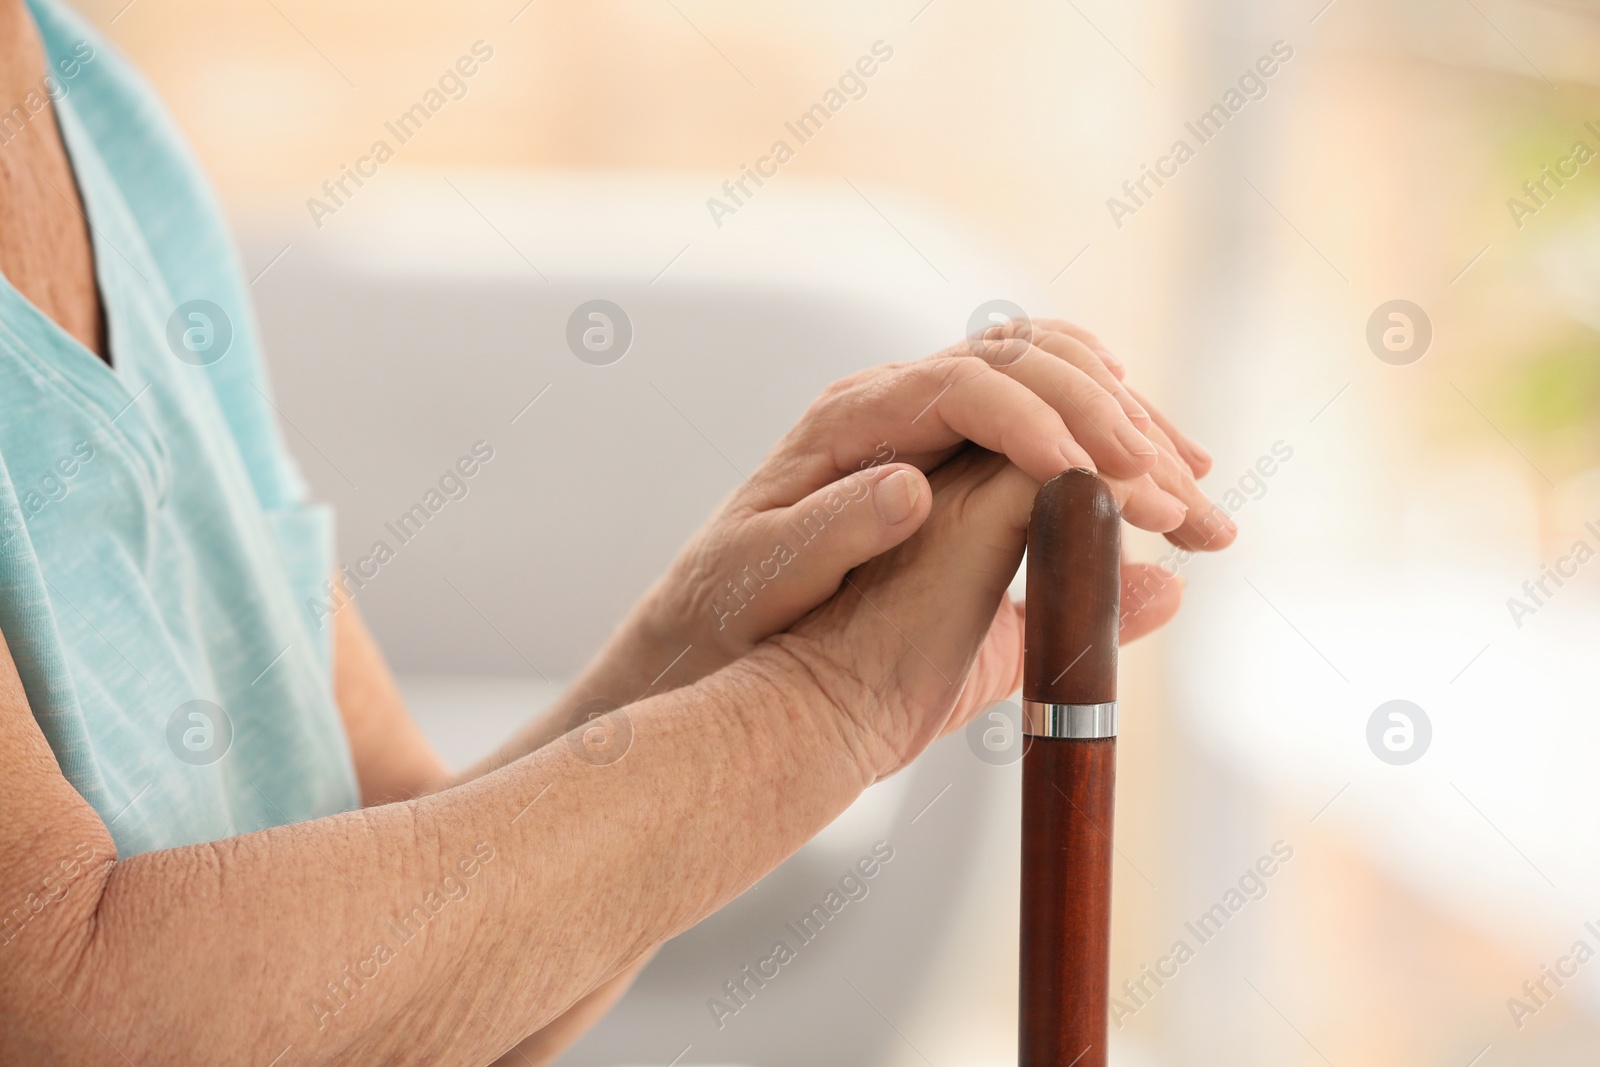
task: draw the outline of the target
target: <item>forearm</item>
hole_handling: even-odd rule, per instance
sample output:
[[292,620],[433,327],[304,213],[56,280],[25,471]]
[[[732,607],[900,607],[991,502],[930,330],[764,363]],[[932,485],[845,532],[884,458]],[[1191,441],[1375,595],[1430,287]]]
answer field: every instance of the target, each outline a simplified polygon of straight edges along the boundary
[[[836,816],[866,785],[859,760],[842,741],[825,701],[774,657],[757,657],[694,686],[629,707],[634,740],[625,758],[604,767],[584,763],[567,745],[550,745],[478,780],[429,797],[189,848],[146,854],[111,866],[93,911],[52,915],[63,952],[48,972],[70,1006],[47,994],[39,1009],[56,1015],[54,1032],[74,1034],[85,1057],[106,1051],[87,1018],[126,1055],[144,1063],[170,1056],[171,1026],[182,1017],[185,1059],[221,1062],[265,1061],[292,1045],[283,1062],[485,1062],[556,1016],[653,948],[742,892]],[[408,936],[399,920],[419,904],[425,917]]]
[[618,706],[688,686],[729,665],[736,657],[708,640],[690,641],[691,627],[664,603],[663,589],[673,584],[672,574],[650,589],[571,685],[553,702],[492,754],[456,775],[450,784],[468,781],[528,755],[567,733],[573,724],[573,717],[584,705],[599,701]]
[[358,778],[363,808],[412,798],[458,784],[406,709],[398,684],[356,604],[348,602],[333,616],[334,634],[333,678],[336,697]]
[[[652,622],[654,597],[647,596],[571,687],[553,704],[492,755],[461,773],[450,773],[418,731],[378,647],[353,605],[342,614],[337,635],[336,681],[339,702],[353,749],[361,754],[363,806],[421,796],[477,779],[543,747],[566,732],[574,710],[586,701],[610,693],[649,695],[667,692],[700,679],[714,669],[712,658],[689,649],[683,656],[662,651],[672,638]],[[528,1067],[551,1062],[593,1025],[621,998],[655,953],[652,947],[505,1054],[498,1062]]]

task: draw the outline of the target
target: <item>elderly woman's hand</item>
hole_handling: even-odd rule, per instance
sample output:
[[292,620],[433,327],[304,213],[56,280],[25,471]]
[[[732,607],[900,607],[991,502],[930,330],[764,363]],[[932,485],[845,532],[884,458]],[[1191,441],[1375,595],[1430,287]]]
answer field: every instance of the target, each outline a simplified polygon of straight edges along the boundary
[[[1113,483],[1128,520],[1189,549],[1217,549],[1233,541],[1235,527],[1194,482],[1209,469],[1210,457],[1122,383],[1123,367],[1093,335],[1062,319],[998,326],[980,339],[968,339],[925,360],[874,367],[832,384],[774,448],[749,480],[730,495],[646,596],[580,690],[589,695],[619,685],[619,676],[641,685],[672,662],[665,685],[686,684],[742,656],[834,595],[851,569],[906,541],[930,514],[927,475],[969,441],[1004,457],[1036,484],[1073,465],[1095,469]],[[1149,629],[1159,610],[1141,612],[1146,625],[1129,636]],[[609,692],[612,699],[627,700],[633,692]]]
[[[932,473],[933,511],[915,537],[855,570],[838,594],[787,631],[774,636],[746,658],[744,669],[766,673],[780,689],[812,685],[826,694],[867,782],[900,770],[935,739],[965,725],[984,706],[1016,692],[1022,683],[1025,609],[1005,592],[1023,556],[1029,513],[1040,483],[1001,456],[970,448]],[[1137,615],[1122,619],[1124,639],[1157,627],[1178,609],[1179,584],[1160,581]],[[1138,565],[1124,564],[1124,587],[1138,572]],[[1123,501],[1131,499],[1127,483],[1112,485]]]

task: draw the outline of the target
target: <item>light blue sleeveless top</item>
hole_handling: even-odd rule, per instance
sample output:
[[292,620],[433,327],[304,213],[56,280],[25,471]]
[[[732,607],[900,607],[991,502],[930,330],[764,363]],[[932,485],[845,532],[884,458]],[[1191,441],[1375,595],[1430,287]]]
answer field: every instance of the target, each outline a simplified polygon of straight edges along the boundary
[[[332,517],[327,508],[307,503],[307,491],[277,432],[245,281],[211,192],[169,117],[129,64],[79,18],[52,0],[30,0],[52,71],[47,82],[89,219],[113,365],[108,367],[0,278],[0,622],[35,716],[67,778],[107,822],[121,856],[214,839],[354,808],[359,800],[347,743],[331,690],[331,627],[319,624],[307,606],[332,574]],[[35,122],[43,95],[24,104]]]

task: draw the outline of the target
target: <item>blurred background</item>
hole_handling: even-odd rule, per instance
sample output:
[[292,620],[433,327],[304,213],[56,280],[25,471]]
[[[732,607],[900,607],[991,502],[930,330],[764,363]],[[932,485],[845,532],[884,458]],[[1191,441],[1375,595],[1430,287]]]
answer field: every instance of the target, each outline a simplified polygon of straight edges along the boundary
[[[1600,230],[1600,4],[1592,0],[1070,1],[753,4],[717,0],[96,1],[82,7],[163,93],[236,220],[291,443],[318,493],[340,507],[342,558],[353,561],[476,440],[492,442],[496,459],[360,596],[426,728],[452,761],[470,761],[560,690],[700,521],[828,381],[870,363],[923,356],[960,337],[978,304],[998,297],[1096,329],[1150,395],[1217,455],[1208,486],[1233,509],[1243,536],[1227,554],[1185,562],[1189,604],[1176,624],[1125,651],[1113,966],[1118,1064],[1580,1065],[1600,1047],[1600,744],[1595,677],[1600,656]],[[569,1064],[984,1065],[1014,1062],[1018,769],[956,735],[869,796],[791,862],[662,954],[620,1008],[562,1061]],[[707,1004],[879,840],[895,850],[870,890],[734,1017],[717,1021]],[[618,305],[633,333],[622,359],[593,366],[568,349],[568,318],[595,298]],[[1233,890],[1249,896],[1204,943],[1188,926]],[[793,154],[734,199],[725,189],[783,140]],[[1261,857],[1289,853],[1268,880],[1240,883]],[[797,135],[790,125],[821,102],[827,117]],[[471,77],[439,81],[465,55],[478,59]],[[420,102],[427,121],[389,128]]]

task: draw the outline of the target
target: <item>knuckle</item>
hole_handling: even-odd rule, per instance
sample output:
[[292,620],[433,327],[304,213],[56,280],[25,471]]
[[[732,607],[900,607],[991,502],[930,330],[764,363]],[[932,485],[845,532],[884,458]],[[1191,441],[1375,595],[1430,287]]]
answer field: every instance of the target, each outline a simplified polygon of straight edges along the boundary
[[1086,410],[1090,416],[1098,421],[1112,422],[1121,421],[1126,418],[1126,414],[1120,402],[1106,390],[1096,386],[1088,392],[1083,402]]
[[1098,357],[1076,337],[1068,333],[1053,331],[1042,335],[1043,346],[1056,357],[1092,375],[1102,364]]
[[808,452],[833,435],[838,424],[851,418],[864,405],[869,403],[887,368],[874,367],[834,380],[823,387],[785,437],[774,453]]
[[1162,484],[1172,487],[1174,495],[1199,494],[1199,486],[1186,465],[1164,444],[1151,438],[1157,445],[1158,453],[1157,464],[1154,473]]
[[1003,324],[997,324],[981,336],[969,338],[967,342],[967,353],[991,367],[1004,370],[1012,367],[1036,351],[1038,337],[1028,320],[1010,320]]
[[1098,367],[1102,366],[1101,361],[1084,342],[1077,337],[1067,334],[1058,334],[1060,346],[1071,360],[1077,363]]
[[1041,325],[1053,331],[1073,338],[1088,346],[1100,345],[1101,341],[1096,333],[1070,320],[1056,317],[1042,320]]
[[808,409],[808,415],[830,408],[856,393],[863,383],[864,379],[868,378],[876,368],[872,370],[857,372],[835,380],[825,385]]
[[956,352],[939,361],[936,371],[939,385],[952,387],[967,384],[991,372],[993,368],[987,361],[974,354],[969,349]]

